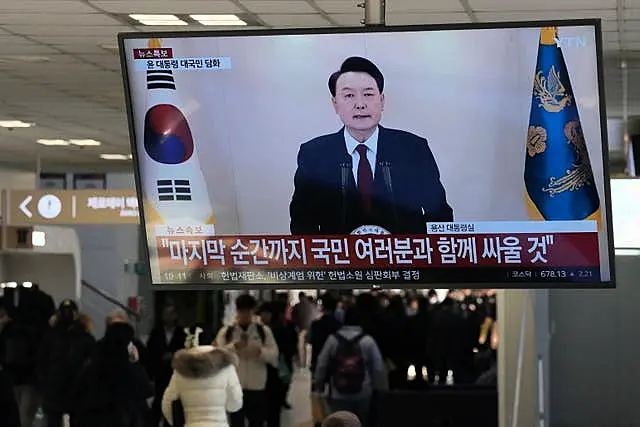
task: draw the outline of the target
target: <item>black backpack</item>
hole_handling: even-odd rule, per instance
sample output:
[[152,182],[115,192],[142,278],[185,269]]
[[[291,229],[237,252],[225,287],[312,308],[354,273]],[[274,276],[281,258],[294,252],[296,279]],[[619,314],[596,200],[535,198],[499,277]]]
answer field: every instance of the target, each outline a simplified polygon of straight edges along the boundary
[[[226,343],[230,343],[232,341],[233,335],[235,329],[235,325],[229,325],[225,333],[225,339]],[[263,325],[259,323],[255,323],[255,325],[257,329],[258,334],[263,344],[265,343],[266,339],[266,334]]]
[[356,394],[362,391],[364,382],[366,377],[366,366],[360,343],[365,334],[360,334],[350,340],[339,334],[335,334],[338,344],[336,352],[332,359],[331,379],[332,384],[336,391],[343,395],[349,395]]

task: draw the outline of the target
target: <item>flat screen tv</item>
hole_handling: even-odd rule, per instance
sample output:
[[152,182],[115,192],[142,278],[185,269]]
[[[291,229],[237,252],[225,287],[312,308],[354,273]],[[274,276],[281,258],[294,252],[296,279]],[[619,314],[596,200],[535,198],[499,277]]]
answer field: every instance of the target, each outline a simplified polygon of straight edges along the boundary
[[120,34],[119,38],[134,164],[152,279],[158,287],[193,286],[221,288],[318,288],[435,287],[460,288],[613,287],[614,280],[602,68],[600,20],[569,21],[396,27]]

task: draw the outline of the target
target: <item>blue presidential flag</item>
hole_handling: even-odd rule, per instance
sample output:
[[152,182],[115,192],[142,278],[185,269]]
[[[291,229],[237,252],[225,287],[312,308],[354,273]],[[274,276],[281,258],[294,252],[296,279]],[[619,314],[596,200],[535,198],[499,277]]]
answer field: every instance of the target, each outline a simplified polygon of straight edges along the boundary
[[526,147],[524,179],[525,185],[525,195],[530,216],[534,219],[543,220],[600,220],[600,203],[589,158],[575,97],[561,49],[556,43],[559,31],[554,27],[541,28]]

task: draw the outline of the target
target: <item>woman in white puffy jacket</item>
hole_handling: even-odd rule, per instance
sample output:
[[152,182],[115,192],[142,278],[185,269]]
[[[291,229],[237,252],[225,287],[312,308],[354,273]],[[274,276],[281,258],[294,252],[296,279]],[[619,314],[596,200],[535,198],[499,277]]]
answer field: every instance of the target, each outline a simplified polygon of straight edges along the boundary
[[164,394],[162,405],[163,414],[170,424],[174,425],[172,410],[173,402],[179,398],[184,409],[185,427],[228,427],[227,413],[239,411],[242,407],[243,401],[242,389],[236,371],[237,357],[226,349],[209,346],[201,346],[177,352],[174,357],[173,362],[174,371],[169,385]]

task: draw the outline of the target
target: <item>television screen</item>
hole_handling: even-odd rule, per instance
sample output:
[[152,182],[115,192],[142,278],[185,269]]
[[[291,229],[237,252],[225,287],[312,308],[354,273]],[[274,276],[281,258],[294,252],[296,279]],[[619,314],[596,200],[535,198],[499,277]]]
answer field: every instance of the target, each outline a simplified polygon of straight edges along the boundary
[[605,168],[606,125],[601,82],[601,35],[598,20],[562,22],[420,27],[120,34],[120,42],[134,161],[154,285],[209,285],[227,288],[251,286],[283,288],[326,287],[459,287],[614,286],[610,252],[609,199]]
[[615,248],[624,249],[636,249],[640,248],[640,179],[611,179],[612,214]]

